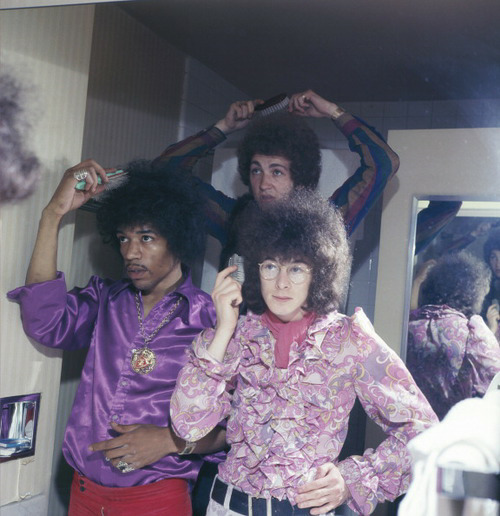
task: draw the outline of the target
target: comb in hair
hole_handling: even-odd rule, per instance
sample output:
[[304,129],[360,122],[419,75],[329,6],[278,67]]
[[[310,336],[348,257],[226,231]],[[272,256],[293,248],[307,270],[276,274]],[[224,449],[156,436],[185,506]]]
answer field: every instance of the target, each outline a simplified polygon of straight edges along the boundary
[[[126,177],[128,173],[124,170],[114,170],[116,171],[107,172],[106,175],[110,180],[105,186],[106,190],[110,189],[115,188],[122,184]],[[86,185],[86,181],[82,180],[75,185],[75,189],[80,190],[84,190]],[[102,184],[102,180],[100,176],[97,177],[98,184]]]

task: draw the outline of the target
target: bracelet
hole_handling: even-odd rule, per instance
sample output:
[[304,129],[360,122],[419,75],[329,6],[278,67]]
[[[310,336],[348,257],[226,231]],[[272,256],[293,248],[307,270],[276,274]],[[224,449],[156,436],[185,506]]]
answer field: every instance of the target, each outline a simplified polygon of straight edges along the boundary
[[335,120],[337,119],[345,113],[345,110],[338,106],[336,106],[336,108],[332,114],[330,115],[333,120]]
[[183,450],[178,453],[178,455],[187,455],[192,454],[195,448],[197,443],[195,442],[185,441],[185,446]]

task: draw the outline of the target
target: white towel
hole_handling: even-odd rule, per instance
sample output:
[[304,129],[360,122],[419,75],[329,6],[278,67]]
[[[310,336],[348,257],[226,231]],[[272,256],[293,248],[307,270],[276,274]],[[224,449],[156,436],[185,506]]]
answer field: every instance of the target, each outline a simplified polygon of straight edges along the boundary
[[491,389],[481,398],[472,398],[461,401],[454,406],[440,423],[422,433],[409,442],[408,447],[413,460],[412,479],[409,490],[399,506],[398,516],[438,516],[437,509],[438,496],[437,491],[437,473],[439,467],[444,467],[484,473],[500,473],[500,391]]

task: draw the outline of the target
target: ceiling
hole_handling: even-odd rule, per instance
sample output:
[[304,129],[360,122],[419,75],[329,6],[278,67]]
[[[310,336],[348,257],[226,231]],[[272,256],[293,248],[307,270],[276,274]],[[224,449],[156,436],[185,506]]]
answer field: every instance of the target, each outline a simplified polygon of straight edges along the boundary
[[122,8],[183,51],[199,60],[235,86],[256,98],[267,98],[281,92],[292,93],[310,88],[330,99],[338,101],[378,101],[500,98],[500,0],[139,0],[122,4]]

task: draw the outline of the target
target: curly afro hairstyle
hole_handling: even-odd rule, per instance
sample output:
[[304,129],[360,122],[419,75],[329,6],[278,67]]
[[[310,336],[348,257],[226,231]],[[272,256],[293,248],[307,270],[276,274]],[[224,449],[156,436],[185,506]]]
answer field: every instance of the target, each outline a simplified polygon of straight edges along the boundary
[[291,161],[291,174],[294,186],[302,186],[312,189],[317,187],[321,171],[321,156],[318,138],[316,134],[302,118],[286,113],[277,113],[277,114],[256,120],[249,126],[241,143],[238,148],[238,170],[243,183],[249,187],[250,181],[250,167],[252,159],[255,154],[282,156]]
[[490,263],[491,253],[496,250],[500,250],[500,228],[492,231],[489,235],[484,244],[483,249],[484,257],[485,261],[489,264]]
[[312,267],[312,277],[305,309],[318,314],[325,314],[342,306],[346,295],[350,273],[351,255],[344,225],[341,217],[329,203],[311,190],[299,189],[291,194],[286,201],[278,201],[262,210],[252,201],[245,210],[247,224],[242,228],[241,247],[244,258],[245,276],[243,295],[248,307],[255,313],[263,313],[266,307],[261,291],[259,268],[259,263],[268,258],[277,259],[281,261],[300,260]]
[[421,299],[423,305],[446,305],[459,311],[467,317],[480,313],[483,301],[490,288],[491,272],[488,266],[480,259],[465,251],[459,253],[447,254],[441,257],[429,272],[421,288]]
[[118,187],[110,190],[100,199],[104,202],[97,212],[97,221],[98,229],[105,242],[110,243],[119,249],[119,244],[116,234],[118,230],[145,224],[149,225],[167,240],[169,250],[175,258],[186,264],[191,264],[200,254],[204,253],[206,224],[205,223],[203,200],[189,175],[164,169],[161,165],[154,165],[148,161],[134,161],[124,167],[127,172],[126,181]]

